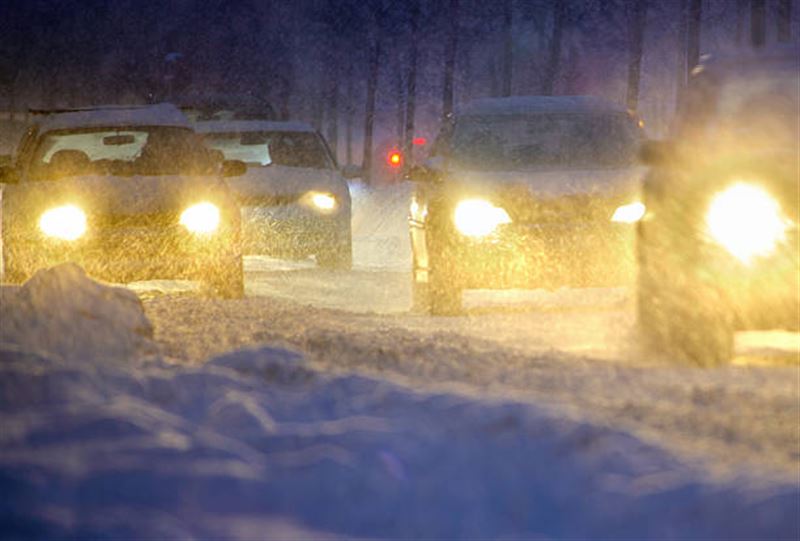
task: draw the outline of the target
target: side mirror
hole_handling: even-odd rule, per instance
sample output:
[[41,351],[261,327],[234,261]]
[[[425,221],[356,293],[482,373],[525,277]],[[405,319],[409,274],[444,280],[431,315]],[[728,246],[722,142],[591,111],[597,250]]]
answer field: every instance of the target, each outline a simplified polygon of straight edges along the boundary
[[427,183],[436,181],[439,177],[436,170],[430,168],[424,165],[413,165],[407,172],[405,179],[414,182],[422,182]]
[[0,184],[15,184],[19,182],[19,177],[16,170],[10,166],[0,166]]
[[639,159],[641,163],[650,166],[664,166],[675,162],[677,155],[677,151],[675,145],[672,141],[666,141],[648,140],[643,142],[639,150]]
[[225,160],[222,164],[222,176],[227,178],[228,177],[236,177],[244,175],[247,171],[247,166],[243,161],[237,160]]
[[350,179],[363,178],[364,174],[363,168],[359,166],[350,164],[352,165],[347,165],[341,168],[341,175],[346,179]]

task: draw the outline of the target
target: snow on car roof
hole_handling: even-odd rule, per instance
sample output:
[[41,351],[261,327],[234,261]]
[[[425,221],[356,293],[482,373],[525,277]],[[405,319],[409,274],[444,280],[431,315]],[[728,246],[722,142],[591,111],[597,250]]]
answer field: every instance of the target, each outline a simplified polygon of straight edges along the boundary
[[600,112],[627,112],[624,106],[615,103],[598,97],[590,96],[512,96],[514,97],[476,99],[464,105],[457,113],[461,116],[503,115],[546,113],[557,112],[579,113]]
[[236,120],[232,121],[216,121],[198,122],[194,124],[195,130],[199,133],[231,133],[264,132],[272,131],[279,132],[315,132],[314,128],[308,123],[296,121],[274,121],[252,120]]
[[188,120],[178,108],[171,104],[164,103],[155,105],[137,106],[107,106],[75,110],[47,115],[38,123],[42,131],[118,126],[158,126],[179,127],[191,129],[191,125]]

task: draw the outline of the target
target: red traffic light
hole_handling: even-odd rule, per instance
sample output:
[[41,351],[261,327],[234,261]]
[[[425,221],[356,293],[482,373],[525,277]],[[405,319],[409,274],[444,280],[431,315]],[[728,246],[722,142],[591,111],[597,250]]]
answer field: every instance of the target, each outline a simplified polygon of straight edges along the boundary
[[412,141],[412,144],[416,146],[423,146],[427,144],[427,140],[426,138],[422,136],[417,136],[419,137],[415,137]]
[[401,152],[397,150],[393,150],[388,153],[387,158],[387,162],[390,167],[396,168],[401,166],[403,161]]

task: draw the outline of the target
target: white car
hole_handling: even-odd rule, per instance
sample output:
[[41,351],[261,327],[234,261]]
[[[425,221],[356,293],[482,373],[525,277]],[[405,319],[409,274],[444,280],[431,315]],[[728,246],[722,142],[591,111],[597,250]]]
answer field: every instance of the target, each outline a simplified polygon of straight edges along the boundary
[[197,122],[195,126],[208,147],[220,151],[227,160],[243,161],[247,166],[247,173],[228,182],[241,205],[245,253],[300,258],[314,255],[319,266],[326,268],[346,269],[352,266],[351,201],[348,185],[325,141],[309,124],[298,122],[280,122],[253,120]]
[[186,278],[199,280],[213,293],[222,297],[241,297],[244,293],[239,211],[230,190],[223,180],[221,174],[242,174],[246,168],[243,163],[225,162],[206,148],[182,113],[169,103],[148,106],[117,106],[57,112],[40,116],[23,137],[9,166],[0,168],[0,182],[5,184],[2,194],[3,277],[6,282],[22,282],[39,269],[65,262],[77,262],[95,277],[124,282],[157,278]]

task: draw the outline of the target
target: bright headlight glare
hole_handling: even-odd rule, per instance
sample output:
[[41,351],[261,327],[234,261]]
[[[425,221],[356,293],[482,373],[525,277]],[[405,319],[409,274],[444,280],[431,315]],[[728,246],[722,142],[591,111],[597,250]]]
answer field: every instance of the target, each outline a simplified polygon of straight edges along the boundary
[[180,223],[193,233],[202,234],[206,234],[214,232],[219,227],[220,217],[219,209],[214,204],[207,202],[203,202],[194,205],[186,209],[182,214],[180,219]]
[[712,239],[745,264],[750,263],[754,257],[770,255],[785,238],[790,223],[782,214],[779,202],[766,191],[755,185],[742,182],[732,185],[712,198],[706,217],[707,230]]
[[39,221],[39,226],[42,232],[47,236],[70,241],[80,238],[86,232],[86,215],[80,208],[74,205],[67,205],[51,209],[42,214]]
[[499,225],[510,223],[511,219],[505,210],[492,204],[489,201],[481,199],[470,199],[459,202],[456,207],[453,218],[457,229],[461,233],[467,236],[479,237],[491,234]]
[[629,204],[618,206],[611,219],[612,222],[625,223],[633,224],[639,221],[645,216],[646,208],[644,204],[640,202],[634,202]]
[[320,210],[325,211],[331,211],[335,209],[337,205],[336,199],[333,195],[326,193],[316,192],[311,194],[311,201],[314,206]]

